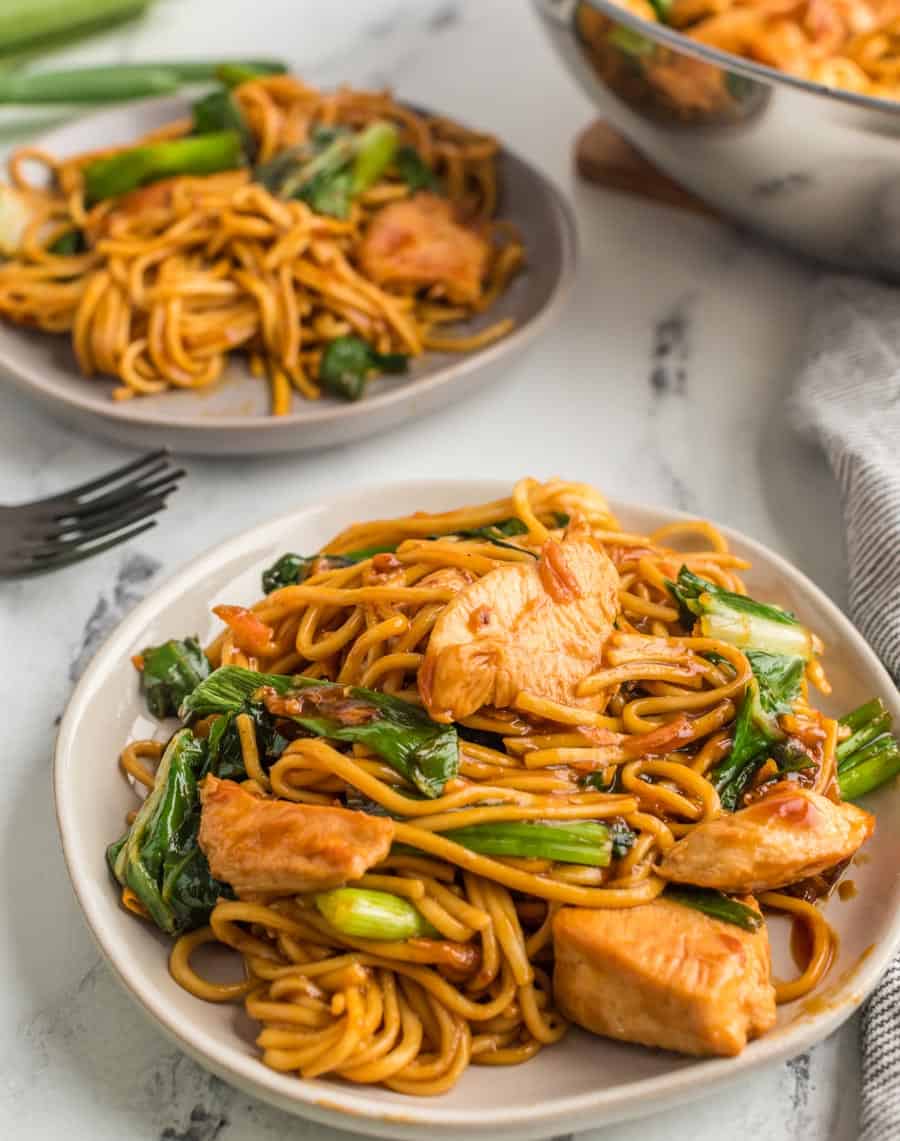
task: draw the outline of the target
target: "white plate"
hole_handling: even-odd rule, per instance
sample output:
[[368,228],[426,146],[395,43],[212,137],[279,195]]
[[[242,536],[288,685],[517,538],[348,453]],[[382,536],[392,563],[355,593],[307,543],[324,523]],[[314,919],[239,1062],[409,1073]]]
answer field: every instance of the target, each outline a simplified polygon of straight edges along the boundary
[[[209,637],[214,627],[209,607],[221,602],[248,603],[260,596],[259,571],[285,550],[313,551],[350,522],[423,510],[439,511],[508,494],[509,486],[493,481],[437,481],[370,488],[276,519],[235,538],[193,562],[138,607],[108,640],[80,681],[61,724],[55,760],[55,788],[59,827],[71,879],[94,935],[127,989],[185,1050],[224,1079],[286,1110],[359,1132],[388,1137],[455,1137],[532,1138],[648,1113],[704,1094],[758,1065],[795,1055],[832,1032],[862,1002],[900,945],[900,798],[892,785],[882,788],[867,805],[878,813],[878,826],[862,860],[850,870],[859,894],[847,903],[833,897],[825,909],[840,938],[839,958],[817,1000],[781,1008],[777,1028],[733,1059],[694,1060],[574,1033],[521,1067],[469,1069],[455,1090],[437,1099],[417,1099],[383,1090],[322,1079],[305,1081],[269,1070],[259,1061],[243,1010],[203,1003],[183,991],[168,975],[166,941],[122,910],[103,857],[106,844],[118,835],[134,797],[114,763],[124,742],[154,729],[144,711],[129,658],[147,644],[188,633]],[[834,698],[825,704],[830,711],[843,711],[879,694],[900,723],[900,699],[885,670],[839,610],[802,574],[763,546],[723,527],[737,551],[755,564],[747,576],[752,592],[792,608],[824,638]],[[681,517],[675,512],[613,504],[626,529],[646,531]],[[791,971],[775,938],[776,970]]]
[[[487,314],[455,328],[470,332],[508,316],[517,324],[510,335],[476,352],[461,354],[430,352],[413,362],[406,376],[375,378],[361,402],[348,403],[326,395],[312,403],[294,395],[292,412],[282,418],[269,416],[269,383],[251,376],[243,358],[236,355],[217,384],[203,391],[173,391],[118,403],[110,397],[116,382],[109,378],[84,378],[78,371],[68,336],[49,335],[0,322],[0,371],[62,419],[119,442],[148,447],[167,446],[177,451],[220,455],[297,451],[350,442],[435,410],[506,374],[535,336],[558,314],[575,278],[575,230],[571,211],[558,190],[531,165],[505,149],[499,159],[502,216],[517,227],[525,244],[527,265]],[[76,120],[34,139],[33,144],[59,157],[128,141],[186,114],[189,104],[182,96],[130,103]]]

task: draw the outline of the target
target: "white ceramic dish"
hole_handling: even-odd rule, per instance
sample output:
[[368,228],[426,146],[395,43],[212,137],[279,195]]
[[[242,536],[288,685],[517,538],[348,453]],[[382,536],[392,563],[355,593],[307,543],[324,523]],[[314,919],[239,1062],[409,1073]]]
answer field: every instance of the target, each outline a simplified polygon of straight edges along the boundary
[[[521,1068],[470,1068],[454,1091],[437,1099],[415,1099],[387,1091],[326,1080],[303,1081],[268,1070],[256,1057],[251,1028],[240,1009],[205,1004],[180,989],[167,974],[167,942],[121,909],[104,861],[105,844],[118,835],[134,797],[114,763],[124,742],[154,729],[143,709],[129,657],[149,643],[194,632],[205,638],[214,628],[209,606],[222,602],[246,603],[259,597],[259,571],[286,549],[312,551],[349,522],[422,509],[437,511],[506,494],[510,487],[493,481],[435,481],[361,489],[325,505],[304,508],[233,538],[188,566],[134,610],[102,648],[79,683],[61,725],[55,760],[55,794],[63,847],[73,885],[95,937],[127,989],[183,1049],[226,1080],[289,1111],[352,1130],[385,1137],[516,1138],[542,1137],[652,1112],[704,1094],[760,1065],[795,1055],[832,1032],[861,1003],[900,946],[900,794],[889,785],[868,799],[879,820],[875,835],[851,873],[859,892],[850,902],[832,898],[826,910],[840,937],[840,957],[816,1000],[781,1008],[777,1029],[732,1059],[694,1060],[574,1033]],[[754,562],[747,581],[758,596],[790,606],[824,638],[834,695],[827,708],[840,712],[879,694],[900,722],[900,699],[883,667],[840,611],[806,577],[762,545],[725,529],[736,550]],[[628,530],[649,530],[681,516],[674,512],[613,504]],[[791,971],[785,947],[774,941],[776,973]]]
[[[242,357],[230,362],[221,381],[207,390],[173,392],[117,403],[110,396],[116,382],[108,378],[84,378],[78,371],[67,336],[52,336],[0,322],[0,371],[57,416],[90,432],[140,447],[167,446],[179,452],[222,455],[299,451],[350,442],[435,410],[504,375],[529,344],[559,313],[575,277],[575,228],[571,212],[560,192],[531,165],[505,150],[500,157],[501,214],[518,228],[526,248],[527,265],[488,313],[458,328],[468,332],[507,317],[515,318],[516,328],[502,340],[470,354],[428,353],[414,362],[406,376],[375,378],[362,401],[350,404],[328,396],[312,403],[295,396],[292,411],[284,417],[270,417],[268,384],[252,377]],[[189,103],[181,96],[130,103],[81,118],[34,139],[33,144],[58,157],[129,141],[185,115]]]

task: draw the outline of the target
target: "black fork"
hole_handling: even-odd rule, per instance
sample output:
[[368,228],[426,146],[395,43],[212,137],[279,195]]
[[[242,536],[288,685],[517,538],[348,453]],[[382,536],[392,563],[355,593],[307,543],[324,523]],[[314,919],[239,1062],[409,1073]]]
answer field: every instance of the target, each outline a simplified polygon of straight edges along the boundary
[[0,506],[0,577],[13,578],[53,571],[83,560],[137,536],[155,526],[154,516],[164,509],[167,497],[176,489],[184,471],[174,467],[167,450],[160,450],[144,456],[102,476],[48,498],[15,506]]

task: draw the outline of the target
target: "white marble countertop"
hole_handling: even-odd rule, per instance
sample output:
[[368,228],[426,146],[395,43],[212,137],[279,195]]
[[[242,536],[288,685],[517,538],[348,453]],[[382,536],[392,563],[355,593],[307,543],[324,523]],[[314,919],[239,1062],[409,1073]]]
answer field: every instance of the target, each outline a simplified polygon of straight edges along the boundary
[[[565,316],[507,381],[447,411],[374,440],[320,454],[232,461],[188,460],[189,478],[156,529],[130,545],[55,576],[0,587],[0,676],[7,694],[15,685],[16,709],[6,731],[0,846],[0,1136],[21,1141],[215,1141],[265,1141],[283,1136],[338,1141],[344,1134],[279,1113],[223,1085],[177,1051],[119,989],[86,932],[61,861],[48,789],[54,724],[80,671],[107,633],[138,598],[202,550],[264,517],[371,480],[443,476],[564,475],[593,482],[614,496],[671,505],[727,521],[783,552],[842,604],[845,580],[836,492],[823,460],[792,434],[781,412],[805,311],[809,269],[722,225],[574,184],[571,161],[573,135],[591,119],[591,107],[553,57],[528,6],[516,0],[346,0],[160,0],[140,29],[118,32],[66,56],[66,61],[246,53],[277,53],[317,82],[390,83],[402,94],[483,125],[533,160],[574,199],[582,249],[578,289]],[[855,1024],[794,1062],[761,1071],[712,1100],[595,1133],[596,1141],[706,1141],[750,1137],[774,1141],[848,1141],[856,1136],[857,1037]],[[0,501],[44,495],[122,462],[126,451],[81,437],[6,388],[0,388]],[[19,138],[30,122],[7,111],[0,118],[0,146]]]

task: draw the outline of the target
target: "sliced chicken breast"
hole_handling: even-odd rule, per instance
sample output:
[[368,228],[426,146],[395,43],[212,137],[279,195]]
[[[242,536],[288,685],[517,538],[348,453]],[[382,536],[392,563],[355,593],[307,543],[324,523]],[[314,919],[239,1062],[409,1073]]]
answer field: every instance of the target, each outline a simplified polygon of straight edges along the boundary
[[756,892],[779,888],[818,874],[849,858],[873,834],[875,817],[852,804],[834,802],[814,792],[783,781],[768,796],[734,814],[724,813],[697,826],[671,848],[656,870],[665,879],[732,892]]
[[419,675],[419,693],[432,719],[448,722],[465,718],[484,706],[509,707],[521,691],[575,705],[575,687],[596,666],[618,610],[618,573],[605,551],[588,536],[580,535],[547,541],[538,562],[505,564],[460,591],[435,622]]
[[754,934],[671,901],[659,899],[639,907],[610,910],[564,908],[556,914],[553,927],[555,955],[554,990],[557,1004],[566,1017],[595,1034],[694,1055],[736,1055],[749,1040],[768,1031],[775,1022],[775,991],[770,979],[770,953],[765,925]]
[[438,287],[450,301],[464,303],[478,299],[487,267],[489,248],[485,238],[458,220],[453,205],[447,200],[431,193],[421,192],[412,197],[386,206],[375,215],[362,241],[359,252],[360,267],[367,276],[382,285],[411,286],[417,288]]
[[208,859],[213,877],[232,886],[239,896],[269,893],[288,894],[328,889],[357,878],[387,855],[394,834],[393,820],[341,808],[301,804],[253,796],[236,783],[207,775],[200,788],[202,806],[199,844]]

